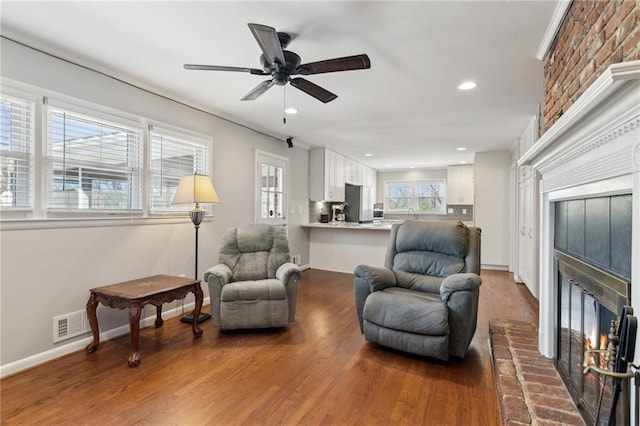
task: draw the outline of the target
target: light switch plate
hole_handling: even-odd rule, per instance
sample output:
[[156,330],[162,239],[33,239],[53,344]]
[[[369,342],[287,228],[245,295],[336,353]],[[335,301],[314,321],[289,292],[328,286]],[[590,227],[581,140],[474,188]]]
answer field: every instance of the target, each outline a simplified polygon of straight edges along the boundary
[[462,209],[462,214],[467,214],[467,209]]
[[453,208],[448,208],[448,213],[451,214],[454,212]]

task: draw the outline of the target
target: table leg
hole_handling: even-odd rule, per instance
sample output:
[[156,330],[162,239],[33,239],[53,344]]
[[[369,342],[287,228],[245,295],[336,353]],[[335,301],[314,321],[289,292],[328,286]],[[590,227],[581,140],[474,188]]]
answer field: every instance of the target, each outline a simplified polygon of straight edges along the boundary
[[96,312],[97,308],[98,302],[96,295],[92,292],[86,306],[87,315],[93,336],[93,341],[86,346],[86,351],[89,353],[95,352],[97,350],[99,343],[99,330]]
[[192,330],[195,337],[199,337],[202,336],[203,330],[198,327],[198,320],[201,310],[203,302],[203,292],[199,282],[195,284],[193,292],[195,296],[195,308],[193,314]]
[[131,335],[132,352],[128,360],[128,365],[131,367],[135,367],[139,365],[141,358],[139,352],[139,325],[141,313],[141,307],[138,305],[129,307],[130,336]]
[[162,306],[161,304],[157,306],[156,305],[157,315],[155,322],[155,326],[157,327],[161,327],[162,326],[164,321],[163,321],[161,313],[162,311]]

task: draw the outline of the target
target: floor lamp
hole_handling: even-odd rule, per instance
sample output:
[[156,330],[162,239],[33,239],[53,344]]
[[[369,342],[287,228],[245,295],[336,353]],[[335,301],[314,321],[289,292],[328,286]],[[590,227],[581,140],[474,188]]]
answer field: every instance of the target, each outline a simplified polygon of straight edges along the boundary
[[[199,227],[203,220],[206,212],[200,209],[199,203],[219,203],[219,199],[211,180],[207,175],[194,174],[181,177],[180,181],[171,204],[191,204],[195,203],[194,209],[189,212],[192,221],[195,227],[195,272],[194,277],[198,280],[198,233]],[[198,318],[198,324],[212,317],[210,314],[201,312]],[[180,322],[193,323],[193,313],[181,318]]]

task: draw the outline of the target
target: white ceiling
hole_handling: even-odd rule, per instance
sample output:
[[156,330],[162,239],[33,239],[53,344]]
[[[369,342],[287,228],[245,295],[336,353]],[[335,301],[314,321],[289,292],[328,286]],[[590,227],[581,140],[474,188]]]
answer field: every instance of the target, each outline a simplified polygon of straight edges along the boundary
[[[153,2],[14,2],[2,0],[0,30],[3,35],[137,84],[278,138],[294,137],[294,144],[328,147],[379,170],[444,166],[462,161],[473,162],[473,153],[509,149],[522,132],[543,98],[541,62],[535,58],[556,6],[556,1],[365,1]],[[326,105],[290,86],[286,86],[286,104],[300,111],[282,121],[285,89],[276,85],[255,101],[240,102],[241,97],[267,77],[233,72],[183,70],[183,63],[191,63],[260,68],[260,50],[248,27],[249,22],[264,24],[295,35],[288,49],[301,55],[303,63],[364,53],[370,57],[372,69],[315,75],[306,78],[340,96]],[[478,83],[477,89],[466,92],[457,90],[457,85],[468,78]],[[466,152],[456,151],[456,147],[468,147]]]

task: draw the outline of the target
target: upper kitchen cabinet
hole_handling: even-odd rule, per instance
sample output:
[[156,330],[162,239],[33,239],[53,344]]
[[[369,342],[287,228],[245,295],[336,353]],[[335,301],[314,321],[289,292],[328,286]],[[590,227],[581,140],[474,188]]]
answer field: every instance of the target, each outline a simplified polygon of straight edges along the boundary
[[364,166],[363,186],[372,190],[373,200],[377,200],[376,196],[377,188],[377,172],[375,169]]
[[345,171],[345,182],[354,185],[364,185],[364,180],[365,166],[350,158],[346,158],[345,161],[346,166]]
[[320,201],[345,202],[345,180],[346,160],[344,156],[328,149],[324,148],[315,148],[310,150],[309,161],[309,196],[312,201]]
[[470,205],[474,204],[474,165],[456,165],[447,167],[447,204]]

